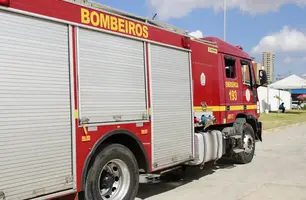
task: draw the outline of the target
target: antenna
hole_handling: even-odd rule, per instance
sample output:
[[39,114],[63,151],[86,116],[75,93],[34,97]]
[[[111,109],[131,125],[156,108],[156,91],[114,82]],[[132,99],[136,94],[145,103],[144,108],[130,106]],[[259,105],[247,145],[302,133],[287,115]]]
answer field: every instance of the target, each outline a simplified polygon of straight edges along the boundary
[[227,1],[226,3],[227,0],[224,0],[224,41],[226,41],[226,14],[227,4],[226,6]]
[[157,14],[156,12],[152,19],[153,20],[156,18]]

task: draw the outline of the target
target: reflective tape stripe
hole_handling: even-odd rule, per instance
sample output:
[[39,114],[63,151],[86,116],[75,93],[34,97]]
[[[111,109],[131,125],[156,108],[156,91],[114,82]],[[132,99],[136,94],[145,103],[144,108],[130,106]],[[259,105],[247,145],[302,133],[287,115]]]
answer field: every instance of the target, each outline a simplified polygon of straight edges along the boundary
[[[208,111],[219,112],[226,111],[226,106],[209,106],[204,109]],[[235,106],[230,106],[230,110],[228,111],[243,111],[244,109],[244,105],[233,105]],[[246,105],[246,110],[255,110],[257,109],[257,105]],[[203,108],[200,106],[195,106],[194,109],[195,112],[203,112]]]

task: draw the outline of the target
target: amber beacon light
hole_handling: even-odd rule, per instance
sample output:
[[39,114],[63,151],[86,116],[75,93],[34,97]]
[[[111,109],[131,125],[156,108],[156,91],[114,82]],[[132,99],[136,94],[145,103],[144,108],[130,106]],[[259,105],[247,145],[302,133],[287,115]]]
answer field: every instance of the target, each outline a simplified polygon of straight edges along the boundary
[[10,0],[0,0],[0,6],[5,6],[9,7],[10,3]]

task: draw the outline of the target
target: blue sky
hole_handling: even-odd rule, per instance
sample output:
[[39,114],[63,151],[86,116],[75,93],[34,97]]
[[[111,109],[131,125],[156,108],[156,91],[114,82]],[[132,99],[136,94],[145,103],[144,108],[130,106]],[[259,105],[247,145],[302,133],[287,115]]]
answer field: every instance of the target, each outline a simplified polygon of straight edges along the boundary
[[[275,75],[280,74],[286,77],[290,72],[299,75],[306,73],[306,0],[258,0],[254,1],[248,0],[227,0],[228,9],[227,14],[227,41],[232,44],[243,46],[244,50],[256,57],[256,61],[261,62],[261,51],[272,51],[276,54]],[[198,31],[202,32],[204,36],[215,36],[223,38],[223,0],[134,0],[130,1],[122,0],[98,0],[100,3],[141,16],[152,17],[157,11],[159,20],[169,23],[191,32]]]

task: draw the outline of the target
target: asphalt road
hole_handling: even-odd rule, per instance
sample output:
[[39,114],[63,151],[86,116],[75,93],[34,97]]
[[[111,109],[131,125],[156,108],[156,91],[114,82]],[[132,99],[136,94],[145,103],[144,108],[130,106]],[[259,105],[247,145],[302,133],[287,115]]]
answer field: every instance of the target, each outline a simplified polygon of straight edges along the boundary
[[265,132],[263,136],[263,143],[256,143],[256,155],[252,163],[245,165],[235,165],[225,160],[221,161],[220,164],[213,166],[206,166],[202,171],[193,169],[190,169],[179,177],[178,175],[168,177],[166,182],[153,185],[141,185],[137,200],[141,199],[146,200],[202,200],[206,199],[219,200],[306,200],[306,124],[283,129],[271,132]]

